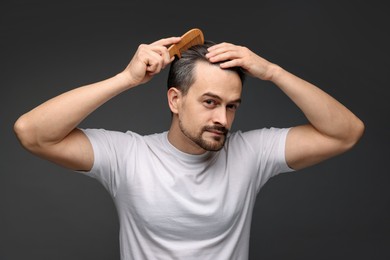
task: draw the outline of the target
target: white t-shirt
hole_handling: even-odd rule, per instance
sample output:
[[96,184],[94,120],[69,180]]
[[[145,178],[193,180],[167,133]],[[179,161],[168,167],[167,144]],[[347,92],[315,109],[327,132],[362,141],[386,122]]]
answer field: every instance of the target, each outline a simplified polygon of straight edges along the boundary
[[112,196],[118,212],[120,227],[120,247],[122,260],[182,259],[187,260],[243,260],[248,258],[251,217],[257,193],[269,178],[279,173],[292,171],[285,162],[285,142],[288,129],[265,128],[246,132],[238,131],[229,135],[223,149],[218,152],[207,152],[201,155],[190,155],[182,152],[169,143],[166,132],[144,136],[129,131],[125,133],[100,129],[89,129],[83,130],[91,141],[94,152],[94,164],[92,170],[86,174],[99,180]]

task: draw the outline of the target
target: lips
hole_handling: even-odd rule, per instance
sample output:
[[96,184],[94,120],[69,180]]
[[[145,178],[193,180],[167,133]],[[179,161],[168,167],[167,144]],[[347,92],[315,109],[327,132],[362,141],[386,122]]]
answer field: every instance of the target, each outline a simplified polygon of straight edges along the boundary
[[226,135],[228,133],[228,129],[224,128],[226,127],[218,126],[207,126],[206,128],[205,126],[203,130],[214,134],[221,135]]
[[225,135],[225,133],[221,131],[213,130],[208,130],[208,132],[219,135]]

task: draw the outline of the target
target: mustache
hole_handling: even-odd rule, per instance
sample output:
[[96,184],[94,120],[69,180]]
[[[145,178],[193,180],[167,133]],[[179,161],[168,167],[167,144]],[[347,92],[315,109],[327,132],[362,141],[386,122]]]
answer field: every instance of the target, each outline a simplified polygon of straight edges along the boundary
[[212,125],[214,126],[207,126],[203,127],[203,131],[217,131],[223,133],[225,136],[229,131],[230,130],[222,126],[216,125]]

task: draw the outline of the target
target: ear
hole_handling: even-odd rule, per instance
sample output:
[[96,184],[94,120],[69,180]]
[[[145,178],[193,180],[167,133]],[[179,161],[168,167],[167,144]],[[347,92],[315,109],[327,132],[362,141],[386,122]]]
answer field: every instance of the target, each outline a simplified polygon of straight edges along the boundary
[[168,89],[167,94],[168,102],[170,109],[171,110],[173,114],[177,114],[178,112],[180,102],[182,95],[181,91],[174,87],[172,87]]

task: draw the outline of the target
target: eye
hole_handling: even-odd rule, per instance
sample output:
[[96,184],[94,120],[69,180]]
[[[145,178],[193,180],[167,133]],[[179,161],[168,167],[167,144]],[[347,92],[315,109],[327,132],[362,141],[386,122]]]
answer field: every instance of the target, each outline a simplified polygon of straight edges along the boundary
[[232,111],[236,111],[238,109],[238,105],[236,104],[229,104],[227,105],[227,109],[228,109]]
[[215,107],[217,104],[217,102],[215,100],[211,99],[206,99],[208,100],[204,100],[203,102],[206,107],[211,108]]

